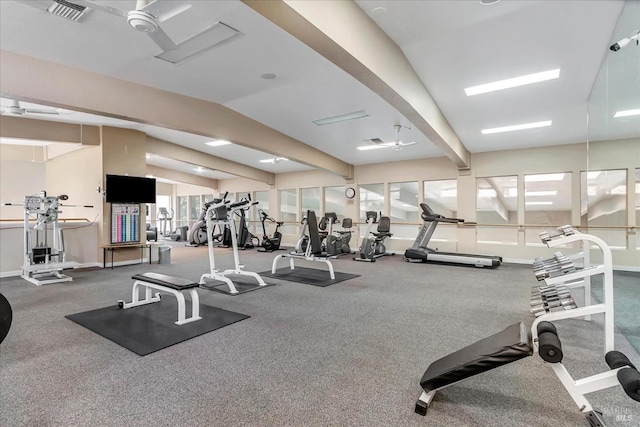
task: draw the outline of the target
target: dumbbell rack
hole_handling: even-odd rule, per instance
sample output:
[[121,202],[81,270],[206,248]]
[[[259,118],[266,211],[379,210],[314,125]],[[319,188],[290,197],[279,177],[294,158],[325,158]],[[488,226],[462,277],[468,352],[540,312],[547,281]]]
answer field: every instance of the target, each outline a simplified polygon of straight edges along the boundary
[[[574,264],[569,258],[556,254],[549,262],[555,265],[544,274],[537,272],[544,282],[544,286],[539,289],[540,295],[557,295],[552,297],[553,304],[545,306],[543,301],[544,312],[539,309],[534,312],[537,316],[532,326],[532,337],[537,343],[537,325],[542,321],[551,321],[563,319],[584,317],[590,321],[590,315],[604,313],[605,353],[614,350],[614,312],[613,289],[613,268],[611,251],[608,245],[601,239],[595,236],[581,233],[568,226],[562,226],[552,233],[541,233],[541,241],[551,248],[578,242],[582,244],[582,251],[579,255],[582,259],[582,268],[569,267]],[[603,302],[599,304],[592,304],[591,295],[590,277],[603,273]],[[597,265],[591,265],[589,251],[593,243],[603,252],[603,264]],[[578,308],[571,296],[569,289],[580,288],[584,288],[584,295],[585,305]]]

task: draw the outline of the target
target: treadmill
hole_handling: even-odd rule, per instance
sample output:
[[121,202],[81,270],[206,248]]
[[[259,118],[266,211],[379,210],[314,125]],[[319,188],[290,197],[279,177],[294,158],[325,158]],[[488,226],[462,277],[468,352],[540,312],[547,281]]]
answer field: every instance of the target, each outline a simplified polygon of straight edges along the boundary
[[498,267],[502,261],[502,258],[498,256],[492,256],[469,254],[446,252],[442,252],[432,249],[427,246],[439,222],[457,223],[461,223],[465,220],[457,218],[448,218],[435,213],[427,204],[421,203],[420,205],[422,212],[421,216],[424,223],[412,247],[406,250],[404,256],[406,261],[411,262],[438,262],[450,264],[467,265],[471,265],[477,267]]

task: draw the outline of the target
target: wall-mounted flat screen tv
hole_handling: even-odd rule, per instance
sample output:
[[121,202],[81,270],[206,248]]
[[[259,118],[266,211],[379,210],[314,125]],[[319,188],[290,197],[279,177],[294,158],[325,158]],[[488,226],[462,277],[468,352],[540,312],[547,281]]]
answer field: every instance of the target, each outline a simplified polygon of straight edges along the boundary
[[156,199],[156,182],[155,178],[137,177],[130,176],[112,175],[106,174],[106,201],[110,203],[155,203]]

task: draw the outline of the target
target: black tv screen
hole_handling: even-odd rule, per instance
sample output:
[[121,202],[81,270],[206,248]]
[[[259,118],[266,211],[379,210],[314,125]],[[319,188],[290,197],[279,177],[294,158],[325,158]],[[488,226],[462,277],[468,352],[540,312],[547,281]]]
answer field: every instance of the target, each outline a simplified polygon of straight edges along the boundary
[[156,199],[156,180],[152,178],[113,175],[106,175],[106,201],[110,203],[155,203]]

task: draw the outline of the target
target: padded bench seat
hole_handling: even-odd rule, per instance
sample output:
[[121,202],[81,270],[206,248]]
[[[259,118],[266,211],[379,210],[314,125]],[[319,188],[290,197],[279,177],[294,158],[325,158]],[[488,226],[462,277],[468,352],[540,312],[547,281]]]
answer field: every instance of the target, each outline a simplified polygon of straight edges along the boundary
[[[159,291],[153,297],[152,289],[174,295],[178,302],[178,320],[174,323],[181,325],[202,319],[199,315],[199,297],[196,290],[199,286],[199,283],[184,279],[151,272],[132,275],[134,282],[132,292],[132,300],[129,304],[119,300],[118,305],[122,308],[126,309],[161,301]],[[191,313],[191,317],[186,318],[186,302],[183,291],[188,292],[191,297],[192,306]],[[140,300],[140,289],[144,289],[144,297]]]
[[450,354],[430,364],[423,376],[420,383],[424,391],[416,403],[415,412],[421,415],[425,415],[428,407],[438,390],[465,379],[478,374],[532,355],[533,348],[529,331],[521,321],[489,337],[485,338],[458,351]]
[[189,280],[151,272],[145,273],[132,275],[132,280],[141,280],[148,283],[151,283],[163,286],[177,290],[182,290],[199,287],[199,282],[194,282]]

